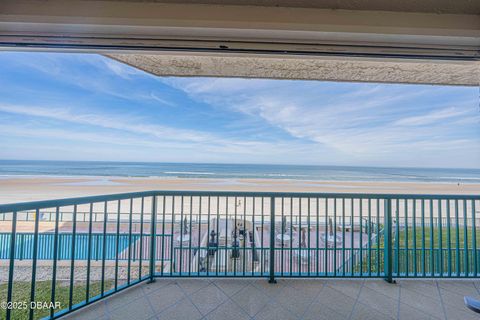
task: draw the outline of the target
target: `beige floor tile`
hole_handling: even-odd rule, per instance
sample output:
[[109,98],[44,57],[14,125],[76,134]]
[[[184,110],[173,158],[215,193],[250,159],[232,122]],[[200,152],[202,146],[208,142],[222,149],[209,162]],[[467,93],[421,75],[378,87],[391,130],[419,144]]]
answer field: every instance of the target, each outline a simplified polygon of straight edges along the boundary
[[[472,295],[465,293],[464,295],[458,294],[454,292],[443,289],[440,289],[440,293],[442,298],[443,304],[446,306],[450,306],[462,309],[464,308],[464,296],[467,295]],[[478,298],[478,295],[474,295],[474,297]]]
[[[474,280],[472,281],[474,285],[479,293],[480,295],[480,281],[476,280]],[[480,274],[479,275],[480,277]]]
[[109,318],[113,320],[133,319],[138,320],[143,320],[151,318],[155,313],[151,307],[147,299],[145,298],[143,299],[138,299],[130,303],[118,308],[113,311],[109,313]]
[[374,290],[375,291],[387,296],[393,299],[397,300],[399,297],[400,292],[399,285],[389,283],[383,280],[365,280],[364,284],[364,288],[367,287]]
[[359,303],[357,303],[354,308],[350,319],[355,320],[382,320],[395,319],[395,316],[384,313],[379,312],[376,310],[366,305]]
[[199,290],[209,285],[211,280],[207,279],[179,279],[174,282],[177,284],[185,291],[185,293],[189,295],[194,293]]
[[361,279],[355,280],[328,280],[324,283],[328,286],[337,290],[350,297],[354,299],[356,299],[361,288],[363,284],[364,280],[359,280]]
[[308,292],[310,294],[316,295],[323,287],[325,281],[317,279],[300,279],[296,280],[289,281],[285,284],[288,286],[304,292]]
[[270,298],[263,292],[259,289],[252,285],[249,285],[241,290],[236,294],[231,299],[240,306],[248,315],[253,316],[257,313],[269,302]]
[[208,314],[205,318],[207,320],[249,320],[250,318],[246,312],[239,307],[236,303],[229,299],[226,301],[217,308]]
[[401,303],[399,309],[399,319],[402,320],[413,320],[411,319],[420,320],[437,320],[442,319],[425,313],[418,309],[412,307],[412,306]]
[[434,299],[431,298],[419,293],[402,287],[401,290],[401,295],[400,299],[401,303],[404,303],[415,308],[435,317],[444,318],[444,315],[441,301],[439,297]]
[[165,279],[157,278],[154,282],[150,283],[145,283],[142,287],[144,294],[149,294],[159,289],[172,284],[176,280],[169,279]]
[[99,302],[87,307],[85,307],[69,315],[65,316],[64,320],[65,319],[91,320],[92,319],[107,319],[105,301],[101,301]]
[[408,280],[397,280],[397,284],[401,287],[421,294],[433,299],[438,299],[439,295],[436,282],[433,280],[416,280],[410,279]]
[[215,284],[215,285],[221,289],[226,295],[230,297],[232,296],[248,285],[252,282],[251,280],[241,279],[219,279],[211,281]]
[[[202,318],[201,313],[197,309],[190,301],[188,298],[184,298],[183,300],[167,309],[161,313],[157,315],[158,319],[163,320],[198,320]],[[131,318],[134,319],[136,318]]]
[[445,309],[446,316],[448,320],[469,320],[480,319],[479,314],[472,311],[466,307],[464,305],[461,309],[447,305],[446,304]]
[[297,316],[296,316],[284,308],[279,303],[272,301],[269,303],[261,309],[255,317],[256,320],[294,320],[301,319]]
[[337,320],[348,319],[349,313],[345,314],[339,313],[330,308],[324,304],[313,302],[307,310],[304,315],[303,320]]
[[190,300],[195,304],[198,309],[204,316],[216,308],[225,301],[228,297],[218,287],[213,284],[211,284],[199,290],[190,296]]
[[372,289],[368,287],[364,286],[362,289],[358,299],[359,302],[372,308],[380,312],[396,316],[398,312],[398,299],[393,299]]
[[346,317],[350,314],[353,307],[355,303],[356,299],[352,298],[353,297],[348,296],[341,292],[326,285],[320,292],[313,304],[315,304],[327,307],[330,309],[343,316]]
[[107,309],[110,311],[114,310],[119,307],[121,307],[134,301],[142,297],[144,297],[144,293],[141,287],[144,284],[141,284],[125,290],[113,295],[105,300],[106,301]]
[[479,295],[478,291],[473,282],[474,281],[458,281],[449,280],[445,281],[438,281],[439,289],[440,287],[441,291],[446,291],[458,294],[463,296],[466,295],[473,295],[471,296]]
[[277,279],[277,283],[273,284],[269,283],[266,279],[260,279],[253,281],[252,285],[257,288],[263,293],[272,298],[277,296],[287,284],[287,283],[292,280]]
[[306,310],[311,304],[318,294],[309,290],[304,291],[296,289],[290,286],[283,287],[283,289],[275,299],[278,303],[298,317],[302,316]]
[[176,284],[172,284],[168,285],[157,290],[146,296],[150,303],[153,309],[157,314],[168,308],[172,305],[176,303],[186,297],[182,289]]

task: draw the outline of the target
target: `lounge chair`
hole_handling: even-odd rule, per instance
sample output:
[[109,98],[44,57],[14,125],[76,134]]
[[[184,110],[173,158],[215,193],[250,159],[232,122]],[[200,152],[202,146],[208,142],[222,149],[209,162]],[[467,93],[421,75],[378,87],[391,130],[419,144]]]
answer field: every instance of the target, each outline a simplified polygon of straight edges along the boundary
[[472,298],[474,297],[465,296],[464,298],[464,302],[467,307],[473,311],[477,313],[480,313],[480,301],[476,299]]

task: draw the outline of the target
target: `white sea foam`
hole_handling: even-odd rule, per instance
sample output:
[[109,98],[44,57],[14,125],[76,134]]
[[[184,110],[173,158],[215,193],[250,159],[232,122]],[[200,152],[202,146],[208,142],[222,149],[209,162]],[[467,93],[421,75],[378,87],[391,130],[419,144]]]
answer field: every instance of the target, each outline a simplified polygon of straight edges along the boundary
[[174,174],[191,175],[215,175],[215,173],[209,172],[194,172],[184,171],[186,172],[178,171],[168,171],[163,173],[168,174]]

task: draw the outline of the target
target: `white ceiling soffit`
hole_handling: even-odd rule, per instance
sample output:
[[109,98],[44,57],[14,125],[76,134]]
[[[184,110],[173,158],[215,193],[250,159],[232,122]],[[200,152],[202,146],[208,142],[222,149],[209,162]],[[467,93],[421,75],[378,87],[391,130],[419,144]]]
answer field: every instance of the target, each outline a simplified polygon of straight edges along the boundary
[[293,57],[238,55],[231,56],[213,55],[158,54],[108,54],[109,57],[158,76],[196,76],[260,78],[316,80],[336,81],[396,83],[449,85],[479,86],[480,63],[472,61],[448,61],[392,59],[352,58],[345,57],[339,58],[305,57],[301,56]]
[[1,0],[0,5],[0,50],[67,50],[102,53],[157,75],[199,76],[227,76],[333,80],[478,85],[480,50],[480,1],[464,0],[389,0],[367,0],[363,1],[331,0],[322,1],[306,0],[185,0],[143,1],[51,0]]

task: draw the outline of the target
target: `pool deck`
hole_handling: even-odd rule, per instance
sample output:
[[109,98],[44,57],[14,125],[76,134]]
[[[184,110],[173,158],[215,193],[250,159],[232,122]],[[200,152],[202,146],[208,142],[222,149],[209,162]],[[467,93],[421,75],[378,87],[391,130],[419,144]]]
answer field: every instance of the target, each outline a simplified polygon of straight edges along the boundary
[[65,319],[122,319],[211,320],[241,320],[245,319],[262,320],[300,319],[304,320],[325,319],[449,319],[479,319],[478,315],[467,309],[463,303],[463,296],[468,295],[480,298],[480,280],[397,280],[397,284],[389,284],[382,280],[316,279],[279,279],[277,284],[270,284],[264,279],[158,279],[153,284],[142,283],[68,315]]

